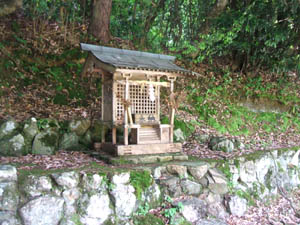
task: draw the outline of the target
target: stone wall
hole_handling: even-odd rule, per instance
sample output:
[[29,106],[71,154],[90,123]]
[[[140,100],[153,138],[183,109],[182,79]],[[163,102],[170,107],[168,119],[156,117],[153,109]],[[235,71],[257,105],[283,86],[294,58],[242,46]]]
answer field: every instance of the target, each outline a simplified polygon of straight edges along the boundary
[[0,156],[17,156],[29,154],[54,154],[58,149],[71,150],[83,150],[92,147],[92,143],[99,140],[101,136],[101,124],[98,122],[93,122],[93,125],[90,120],[75,120],[63,122],[59,122],[53,119],[39,119],[31,118],[23,122],[17,122],[13,119],[1,122],[0,123]]
[[[196,160],[183,162],[171,162],[154,166],[148,166],[138,167],[134,170],[122,169],[121,171],[104,168],[67,171],[40,171],[40,173],[24,171],[19,171],[11,165],[0,165],[0,224],[50,225],[99,224],[128,224],[135,220],[133,216],[146,205],[151,209],[163,204],[164,199],[176,199],[171,203],[176,207],[181,206],[181,211],[172,217],[173,224],[182,224],[182,221],[198,224],[226,224],[226,219],[231,214],[242,216],[255,198],[265,199],[269,196],[278,194],[278,187],[290,190],[299,186],[299,156],[300,150],[292,149],[288,150],[278,150],[270,152],[262,152],[226,161],[200,161]],[[184,195],[187,198],[176,198]]]

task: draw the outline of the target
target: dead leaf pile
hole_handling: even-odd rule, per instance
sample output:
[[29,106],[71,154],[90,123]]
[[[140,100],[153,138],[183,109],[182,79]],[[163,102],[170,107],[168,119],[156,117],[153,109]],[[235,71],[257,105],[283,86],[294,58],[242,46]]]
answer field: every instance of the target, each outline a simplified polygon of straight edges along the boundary
[[71,169],[78,168],[88,165],[92,162],[94,162],[100,165],[105,165],[105,163],[95,158],[81,152],[76,152],[72,151],[68,152],[64,151],[59,151],[54,155],[29,155],[18,157],[0,157],[0,164],[15,164],[19,165],[18,169],[28,170],[36,168],[46,170],[67,168]]
[[[253,206],[249,208],[245,215],[241,217],[233,216],[232,215],[228,218],[226,222],[230,225],[300,225],[300,218],[297,217],[292,209],[288,200],[282,197],[272,200],[267,204],[261,202],[257,202],[257,206]],[[299,205],[300,201],[300,191],[298,190],[293,192],[289,195],[289,199],[298,207],[298,214],[300,211]]]

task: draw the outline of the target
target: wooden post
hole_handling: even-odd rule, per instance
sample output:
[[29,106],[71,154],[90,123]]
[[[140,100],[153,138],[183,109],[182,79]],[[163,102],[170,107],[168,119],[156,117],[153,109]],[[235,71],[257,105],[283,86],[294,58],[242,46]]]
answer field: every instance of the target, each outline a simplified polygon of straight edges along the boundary
[[[124,137],[124,145],[128,145],[128,109],[127,111],[125,107],[124,114],[124,135],[123,133]],[[129,81],[128,83],[129,76],[124,77],[126,78],[125,89],[125,101],[127,102],[129,98]]]
[[124,145],[128,145],[128,125],[125,125],[124,128],[124,135],[123,133],[124,137]]
[[104,99],[103,101],[104,97],[104,79],[105,81],[104,73],[102,73],[102,84],[101,93],[102,91],[101,95],[101,99],[102,97],[101,102],[101,120],[104,121]]
[[127,111],[128,111],[129,121],[130,125],[133,125],[133,119],[132,118],[130,106],[128,106]]
[[[170,126],[171,124],[170,129],[170,143],[173,143],[173,135],[174,125],[175,109],[173,105],[172,104],[173,99],[170,99],[171,104],[170,115]],[[173,96],[174,88],[174,80],[176,79],[170,77],[169,79],[171,83],[170,88],[171,95],[169,96]]]
[[115,144],[116,144],[117,140],[117,131],[116,133],[117,130],[115,126],[113,126],[112,131],[112,143]]

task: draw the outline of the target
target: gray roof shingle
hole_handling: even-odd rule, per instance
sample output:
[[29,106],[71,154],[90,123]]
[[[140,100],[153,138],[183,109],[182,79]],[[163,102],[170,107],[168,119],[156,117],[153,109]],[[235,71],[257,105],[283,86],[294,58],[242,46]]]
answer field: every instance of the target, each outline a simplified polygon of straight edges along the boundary
[[104,63],[114,66],[116,68],[123,68],[136,69],[138,70],[142,69],[167,72],[172,72],[184,74],[193,74],[193,72],[184,69],[174,64],[175,57],[173,56],[158,54],[136,51],[120,49],[107,47],[88,44],[81,43],[82,50],[89,51],[99,60]]

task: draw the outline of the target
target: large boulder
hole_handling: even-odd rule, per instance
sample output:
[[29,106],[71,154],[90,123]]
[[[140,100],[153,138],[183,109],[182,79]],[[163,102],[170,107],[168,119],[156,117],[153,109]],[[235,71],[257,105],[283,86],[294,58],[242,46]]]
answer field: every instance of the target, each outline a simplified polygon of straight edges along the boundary
[[0,184],[0,212],[1,210],[10,211],[16,211],[19,201],[19,196],[16,182],[3,182],[1,183]]
[[63,208],[64,202],[63,198],[59,197],[51,196],[42,196],[44,197],[39,197],[32,200],[25,204],[19,211],[24,225],[57,225],[62,218],[63,214]]
[[188,176],[187,171],[187,167],[182,165],[170,164],[169,166],[168,164],[166,168],[167,170],[170,174],[178,175],[181,178],[187,178]]
[[21,225],[21,223],[14,212],[2,211],[0,211],[0,224],[3,225]]
[[227,184],[227,179],[225,175],[221,172],[218,170],[214,168],[208,170],[210,176],[216,184],[217,183]]
[[65,202],[64,213],[65,216],[69,217],[75,214],[76,214],[78,199],[80,198],[81,194],[79,190],[80,189],[74,188],[72,189],[68,189],[64,191],[63,191],[62,195],[64,199]]
[[137,199],[134,193],[135,191],[134,187],[132,185],[128,184],[130,177],[129,173],[123,173],[118,175],[114,175],[112,178],[112,182],[115,186],[110,192],[113,202],[115,206],[116,215],[117,215],[119,219],[124,220],[130,217],[136,208],[136,205]]
[[209,165],[206,163],[201,164],[203,165],[193,166],[189,166],[188,169],[189,173],[192,175],[195,180],[200,181],[206,174],[209,168]]
[[24,137],[27,138],[32,141],[35,136],[39,131],[37,124],[37,120],[34,118],[30,118],[29,120],[25,121],[24,127],[23,129]]
[[26,152],[31,153],[32,145],[34,137],[36,136],[39,131],[37,124],[37,120],[34,118],[30,118],[29,120],[25,121],[25,122],[22,134],[23,134],[26,148]]
[[221,203],[223,202],[215,202],[210,204],[209,204],[207,208],[208,213],[211,217],[220,219],[221,220],[226,220],[229,216],[229,214],[227,213],[225,208],[223,204]]
[[91,125],[91,121],[89,120],[72,120],[69,124],[68,129],[72,132],[76,133],[76,135],[80,136],[84,135]]
[[230,213],[235,216],[239,216],[240,217],[244,215],[247,210],[247,200],[239,197],[240,196],[232,196],[230,200],[228,205],[229,207]]
[[184,193],[188,195],[196,195],[196,196],[200,194],[202,190],[202,188],[201,184],[199,184],[195,182],[191,181],[187,179],[185,179],[181,181],[181,186]]
[[16,168],[10,165],[0,165],[0,182],[8,181],[12,182],[13,181],[17,181],[17,172]]
[[[244,183],[249,187],[252,187],[253,185],[257,180],[257,175],[256,170],[257,168],[255,163],[253,162],[255,161],[245,161],[247,162],[242,162],[240,165],[240,180]],[[266,170],[267,171],[263,170],[258,173],[264,172],[262,173],[266,173],[264,175],[268,172],[270,164],[269,165]],[[262,180],[261,175],[259,175],[259,179]],[[269,163],[271,162],[269,161],[267,162]],[[259,168],[263,169],[260,167],[259,167]],[[266,162],[268,161],[264,161]],[[263,179],[265,179],[264,177]]]
[[103,224],[113,213],[113,211],[110,207],[110,199],[107,193],[105,192],[101,192],[94,194],[90,195],[90,196],[86,194],[81,198],[80,207],[79,209],[81,212],[80,222],[85,225]]
[[161,184],[164,190],[164,194],[168,195],[172,197],[178,197],[182,195],[182,190],[180,184],[180,179],[177,177],[168,177],[168,178],[160,180],[160,184]]
[[0,155],[9,156],[19,156],[24,155],[28,152],[24,151],[26,150],[25,146],[25,142],[24,137],[20,134],[18,134],[8,139],[0,141]]
[[233,141],[224,137],[213,137],[210,139],[209,146],[212,150],[218,151],[229,152],[230,152],[234,151],[235,147]]
[[94,191],[103,190],[104,186],[105,186],[103,180],[103,176],[101,176],[98,174],[88,175],[90,174],[83,174],[82,181],[82,186],[84,190],[89,192]]
[[77,149],[79,144],[79,137],[75,134],[77,133],[72,132],[70,133],[64,133],[60,141],[59,145],[59,149],[70,150]]
[[35,154],[44,155],[48,155],[55,154],[55,153],[57,150],[59,136],[57,132],[58,131],[56,131],[52,129],[47,129],[37,134],[34,139],[32,149],[32,153]]
[[218,170],[214,168],[208,170],[208,173],[206,177],[208,180],[208,189],[215,194],[217,194],[221,195],[225,194],[229,191],[228,188],[227,183],[227,179],[224,174],[223,174]]
[[130,173],[126,172],[128,173],[122,173],[113,175],[111,179],[112,184],[116,185],[127,184],[130,182]]
[[16,121],[12,120],[9,120],[7,121],[2,124],[1,123],[0,130],[0,140],[14,135],[15,133],[16,135],[17,130],[19,126],[19,125]]
[[41,176],[31,175],[25,178],[23,185],[22,183],[22,188],[27,197],[30,199],[34,198],[50,192],[53,186],[52,187],[52,182],[50,177],[46,176]]
[[91,131],[89,129],[84,135],[79,138],[79,143],[83,145],[84,147],[88,148],[92,148],[93,142],[93,135]]
[[77,187],[79,183],[79,175],[78,173],[74,171],[72,171],[68,172],[58,173],[52,174],[52,176],[55,180],[57,184],[61,186],[65,189],[69,189]]
[[176,202],[176,204],[179,204],[180,201],[183,207],[181,213],[183,216],[188,222],[195,223],[202,218],[205,218],[207,214],[207,207],[206,202],[200,199],[194,197],[187,199],[186,199]]

